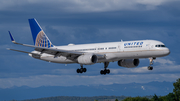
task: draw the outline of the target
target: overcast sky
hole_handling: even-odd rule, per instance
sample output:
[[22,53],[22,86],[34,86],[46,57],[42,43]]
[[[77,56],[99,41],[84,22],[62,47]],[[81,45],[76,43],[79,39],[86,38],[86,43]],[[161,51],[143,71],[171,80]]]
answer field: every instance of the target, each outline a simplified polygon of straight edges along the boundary
[[[36,87],[45,86],[63,86],[86,85],[98,85],[102,84],[107,85],[116,83],[120,84],[136,82],[137,83],[144,83],[154,81],[164,81],[173,82],[180,77],[180,55],[179,51],[180,49],[179,45],[180,41],[180,0],[1,0],[0,3],[0,52],[0,88],[9,88],[15,86],[21,87],[22,86]],[[140,64],[138,67],[130,69],[117,66],[117,62],[111,63],[108,68],[112,71],[110,74],[105,76],[100,74],[100,70],[103,69],[103,64],[97,64],[89,66],[84,66],[87,68],[87,72],[82,74],[77,74],[75,69],[80,68],[80,65],[76,64],[67,65],[61,64],[50,63],[31,58],[27,54],[6,50],[6,48],[20,49],[26,51],[33,51],[33,48],[28,48],[11,43],[8,31],[12,33],[17,42],[29,44],[34,44],[28,22],[28,18],[36,18],[39,23],[51,41],[55,45],[66,45],[70,43],[79,44],[87,43],[110,42],[123,40],[125,41],[150,39],[162,41],[170,50],[171,54],[168,56],[156,59],[153,71],[148,71],[146,67],[150,64],[148,59],[140,59]]]

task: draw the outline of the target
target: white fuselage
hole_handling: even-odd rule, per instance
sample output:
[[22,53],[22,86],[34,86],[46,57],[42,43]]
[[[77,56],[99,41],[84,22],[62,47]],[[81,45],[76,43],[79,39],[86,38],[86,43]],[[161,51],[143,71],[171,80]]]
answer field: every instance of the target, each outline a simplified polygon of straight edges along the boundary
[[[85,44],[75,45],[71,44],[67,46],[58,46],[52,47],[57,49],[68,50],[78,52],[83,52],[86,54],[93,54],[97,53],[105,56],[105,58],[98,60],[98,63],[103,62],[111,62],[120,60],[125,59],[134,59],[145,58],[156,57],[160,57],[168,55],[170,52],[169,50],[162,42],[154,40],[138,40],[134,41],[129,41],[113,42],[103,43]],[[55,58],[54,59],[54,55],[50,55],[45,53],[42,53],[40,59],[42,60],[58,63],[67,63],[65,64],[72,63],[77,63],[74,61],[70,60],[63,56],[59,56]],[[32,52],[40,54],[40,52],[34,51]]]

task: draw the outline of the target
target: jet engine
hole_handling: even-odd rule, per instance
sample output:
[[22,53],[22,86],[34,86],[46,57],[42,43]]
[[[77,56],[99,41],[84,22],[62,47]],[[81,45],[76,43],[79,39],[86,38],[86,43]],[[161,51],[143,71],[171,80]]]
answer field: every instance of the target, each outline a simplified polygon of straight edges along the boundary
[[95,64],[98,60],[97,56],[92,54],[84,54],[86,55],[82,55],[77,58],[78,63],[81,64],[86,65],[90,65]]
[[119,66],[124,67],[130,68],[137,67],[139,64],[139,59],[122,59],[124,60],[119,60],[118,63]]

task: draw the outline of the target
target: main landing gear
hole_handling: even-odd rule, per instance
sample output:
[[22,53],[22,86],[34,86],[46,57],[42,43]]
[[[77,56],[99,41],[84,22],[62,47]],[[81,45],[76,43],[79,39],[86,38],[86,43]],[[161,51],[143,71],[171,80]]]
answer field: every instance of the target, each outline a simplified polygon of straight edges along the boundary
[[150,65],[153,65],[153,60],[157,59],[154,57],[153,58],[149,58],[150,62],[150,64],[147,69],[149,70],[153,70],[153,66]]
[[84,69],[82,64],[80,69],[77,69],[77,73],[83,73],[84,71],[84,74],[87,70],[85,67]]
[[107,68],[109,64],[109,62],[104,62],[104,70],[101,70],[100,73],[102,76],[104,74],[105,75],[110,73],[110,70],[108,69]]

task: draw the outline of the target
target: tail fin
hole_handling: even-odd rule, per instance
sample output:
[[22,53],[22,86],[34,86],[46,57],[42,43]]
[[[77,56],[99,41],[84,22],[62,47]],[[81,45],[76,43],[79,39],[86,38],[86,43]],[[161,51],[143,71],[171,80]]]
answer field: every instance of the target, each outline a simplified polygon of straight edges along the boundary
[[32,36],[34,41],[34,45],[36,46],[45,47],[49,48],[54,46],[44,32],[36,20],[37,19],[31,18],[33,19],[29,19],[29,23],[31,30]]

